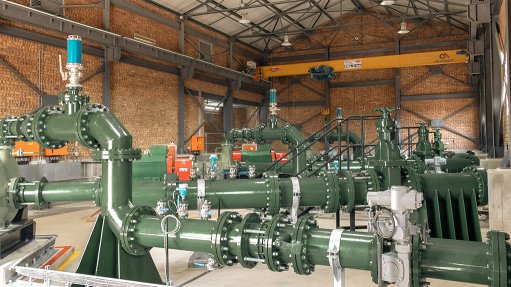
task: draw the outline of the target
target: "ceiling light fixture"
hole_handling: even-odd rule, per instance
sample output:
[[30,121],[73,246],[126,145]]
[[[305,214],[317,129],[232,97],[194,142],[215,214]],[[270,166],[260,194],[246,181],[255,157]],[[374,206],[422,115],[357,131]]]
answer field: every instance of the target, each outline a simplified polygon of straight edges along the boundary
[[251,23],[251,20],[248,19],[248,11],[244,8],[246,8],[246,4],[242,0],[240,4],[240,8],[241,8],[240,12],[241,18],[237,21],[241,24],[247,24]]
[[389,6],[395,4],[396,1],[394,0],[385,0],[381,1],[380,5],[385,6]]
[[247,24],[252,23],[250,22],[252,21],[247,18],[248,14],[249,13],[245,10],[242,10],[240,13],[242,17],[237,21],[241,24]]
[[407,28],[407,24],[404,20],[402,23],[401,21],[401,27],[399,31],[398,30],[398,34],[408,34],[410,32]]
[[287,47],[292,46],[292,45],[289,40],[289,36],[287,35],[288,34],[284,35],[284,40],[281,44],[282,46]]

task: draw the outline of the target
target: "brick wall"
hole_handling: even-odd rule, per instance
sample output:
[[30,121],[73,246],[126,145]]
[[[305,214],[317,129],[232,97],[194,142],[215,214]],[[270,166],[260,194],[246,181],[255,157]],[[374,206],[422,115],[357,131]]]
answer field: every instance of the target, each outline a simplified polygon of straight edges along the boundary
[[[163,144],[177,140],[178,96],[178,76],[120,62],[113,62],[111,66],[111,109],[127,127],[133,136],[135,146],[145,149],[154,144]],[[62,54],[65,62],[65,50],[42,44],[0,34],[0,56],[10,63],[33,83],[40,87],[44,92],[54,96],[65,88],[65,84],[60,78],[57,62],[58,55]],[[112,5],[111,10],[110,27],[111,31],[132,38],[136,34],[154,39],[158,46],[178,52],[178,31],[161,23]],[[4,67],[0,65],[0,118],[11,114],[16,115],[34,110],[39,104],[38,96]],[[104,28],[101,8],[68,8],[63,12],[67,18],[99,28]],[[199,124],[199,108],[196,101],[188,93],[185,97],[185,138],[189,137]],[[84,84],[84,92],[91,96],[91,102],[101,102],[102,94],[102,73],[99,73]],[[186,88],[222,95],[226,93],[226,87],[190,79],[185,82]],[[48,31],[16,22],[0,19],[0,24],[7,24],[65,40],[66,35]],[[169,19],[176,20],[176,15],[143,1],[129,0],[132,4],[140,6]],[[257,51],[240,44],[236,44],[233,64],[233,68],[241,70],[248,57],[235,52],[242,49],[257,53]],[[103,59],[88,55],[84,55],[85,76],[101,65]],[[214,44],[213,63],[227,66],[227,50]],[[187,55],[197,57],[199,52],[195,49],[199,41],[197,37],[188,34],[185,45]],[[224,36],[188,21],[185,25],[222,41],[228,41]],[[243,91],[235,91],[235,98],[260,101],[260,95]],[[98,3],[93,0],[67,0],[66,4],[85,4]],[[84,41],[84,45],[102,48],[97,44]],[[246,109],[235,114],[244,116]],[[25,5],[29,1],[18,1]],[[164,62],[157,62],[161,64],[169,64]],[[134,55],[139,58],[150,59]]]
[[[346,17],[342,20],[351,25],[347,30],[337,31],[320,31],[315,33],[314,39],[290,39],[293,44],[292,49],[279,47],[274,50],[270,58],[294,55],[325,53],[324,48],[320,48],[320,44],[326,45],[331,42],[334,47],[329,50],[338,52],[382,48],[395,48],[395,41],[382,38],[396,38],[399,29],[397,22],[392,29],[385,25],[377,24],[368,24],[368,22],[375,19],[375,15],[367,14],[354,14]],[[471,93],[475,91],[469,83],[469,75],[465,64],[455,64],[442,67],[442,74],[432,74],[427,67],[407,68],[401,69],[401,89],[403,97],[412,97],[418,95],[439,94]],[[343,116],[366,114],[374,114],[373,109],[380,107],[396,107],[396,88],[394,82],[386,85],[332,88],[330,92],[330,114],[334,117],[337,106],[343,109]],[[403,108],[432,119],[443,119],[456,110],[464,108],[462,112],[445,120],[446,125],[471,138],[477,138],[479,134],[479,115],[478,108],[473,99],[453,99],[451,100],[432,100],[402,101]],[[315,92],[323,93],[323,83],[311,81],[308,76],[289,78],[278,78],[274,80],[274,85],[279,92],[279,102],[322,101],[322,97]],[[465,31],[455,30],[447,37],[448,25],[442,22],[433,22],[416,28],[410,23],[410,30],[414,31],[401,40],[401,46],[468,39]],[[395,69],[384,69],[382,70],[360,71],[338,73],[334,82],[356,82],[395,79]],[[299,123],[315,114],[319,114],[323,108],[322,106],[306,107],[282,108],[278,115],[291,123]],[[444,130],[444,137],[449,140],[448,148],[461,149],[474,149],[477,145],[463,137]],[[425,120],[405,111],[401,111],[401,126],[413,126]],[[323,116],[319,115],[302,126],[306,134],[319,129],[324,122]],[[435,49],[406,50],[405,53],[466,48],[462,45]],[[368,125],[366,143],[371,141],[377,136],[373,124]],[[360,125],[355,124],[349,129],[360,133]],[[360,55],[359,57],[375,56],[394,53],[394,52],[380,54]],[[354,58],[358,56],[348,55],[339,59]],[[297,60],[294,62],[304,62],[304,60]]]

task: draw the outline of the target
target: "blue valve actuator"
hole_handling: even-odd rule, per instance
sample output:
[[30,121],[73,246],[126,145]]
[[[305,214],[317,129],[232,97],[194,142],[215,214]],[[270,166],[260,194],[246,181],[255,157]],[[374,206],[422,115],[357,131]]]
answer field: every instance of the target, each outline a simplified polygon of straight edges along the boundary
[[80,36],[74,35],[70,35],[67,39],[67,64],[82,64],[82,40]]
[[277,93],[276,89],[270,89],[269,94],[270,99],[270,103],[276,103],[277,101]]

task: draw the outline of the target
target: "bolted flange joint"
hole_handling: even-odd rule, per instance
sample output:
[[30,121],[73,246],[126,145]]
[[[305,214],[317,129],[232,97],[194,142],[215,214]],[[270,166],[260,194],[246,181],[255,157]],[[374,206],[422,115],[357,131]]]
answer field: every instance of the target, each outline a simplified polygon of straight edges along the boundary
[[477,183],[476,189],[477,199],[478,205],[484,205],[488,204],[488,188],[487,183],[488,181],[487,177],[487,173],[485,169],[481,167],[475,166],[468,166],[463,169],[461,173],[465,174],[469,174],[473,176]]
[[295,273],[302,275],[310,275],[314,271],[315,267],[307,258],[307,243],[310,238],[310,235],[308,231],[312,228],[316,228],[318,227],[316,219],[312,215],[308,214],[309,215],[304,216],[297,222],[296,227],[293,232],[291,237],[293,242],[291,260],[293,268]]
[[328,213],[334,213],[339,209],[340,205],[340,184],[339,179],[335,173],[331,172],[321,172],[319,176],[324,178],[326,189],[326,201],[324,206],[322,206],[323,212]]
[[212,253],[219,264],[226,266],[231,266],[238,262],[236,255],[231,253],[229,249],[229,240],[228,235],[230,231],[232,231],[234,225],[238,223],[242,222],[242,218],[240,214],[236,212],[224,212],[218,219],[218,224],[214,228],[212,235]]
[[89,134],[89,118],[95,113],[108,112],[109,110],[105,106],[98,104],[85,104],[76,114],[77,124],[76,137],[82,145],[86,147],[91,149],[95,149],[99,148],[99,144],[95,138]]
[[21,209],[24,195],[27,186],[31,186],[30,190],[33,190],[34,194],[34,202],[36,209],[42,209],[45,207],[46,203],[43,198],[42,194],[44,186],[48,181],[44,176],[38,181],[26,182],[25,178],[21,177],[15,177],[10,180],[8,185],[9,205],[17,209]]
[[279,184],[279,180],[278,173],[274,171],[268,171],[263,174],[263,178],[265,179],[265,183],[268,189],[267,192],[267,202],[266,213],[270,215],[274,215],[280,213],[281,202],[280,204],[281,198],[281,193]]
[[122,223],[120,240],[123,248],[128,254],[137,256],[141,256],[147,254],[151,248],[148,248],[138,244],[135,238],[135,231],[138,221],[139,223],[141,215],[156,215],[154,209],[150,207],[146,206],[137,206],[130,209],[124,219]]

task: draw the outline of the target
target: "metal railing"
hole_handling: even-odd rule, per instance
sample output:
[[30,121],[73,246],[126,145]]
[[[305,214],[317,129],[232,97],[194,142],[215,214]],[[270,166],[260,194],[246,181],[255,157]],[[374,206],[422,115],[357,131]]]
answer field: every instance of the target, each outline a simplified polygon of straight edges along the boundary
[[[322,127],[296,146],[289,150],[283,157],[278,159],[259,174],[259,176],[265,172],[273,168],[277,171],[281,171],[283,167],[292,162],[300,155],[305,152],[315,144],[323,140],[328,140],[325,138],[334,132],[337,132],[339,144],[325,152],[323,156],[315,158],[312,162],[308,163],[306,168],[301,170],[294,175],[295,176],[299,175],[319,161],[321,160],[326,162],[321,166],[323,167],[337,158],[340,164],[343,160],[342,156],[346,153],[346,162],[348,170],[353,160],[351,157],[351,150],[359,147],[364,158],[367,153],[366,148],[374,148],[376,144],[365,144],[366,132],[366,122],[376,120],[380,118],[379,116],[356,115],[341,119],[336,118],[328,122]],[[341,135],[344,130],[347,136],[351,133],[350,122],[352,126],[356,122],[360,122],[361,135],[359,144],[352,144],[347,137],[344,144],[340,144],[343,142]],[[333,157],[329,157],[329,153],[336,149],[337,149],[337,155]],[[286,160],[285,163],[281,161]],[[316,170],[315,173],[320,170]],[[292,156],[288,158],[291,154]]]

